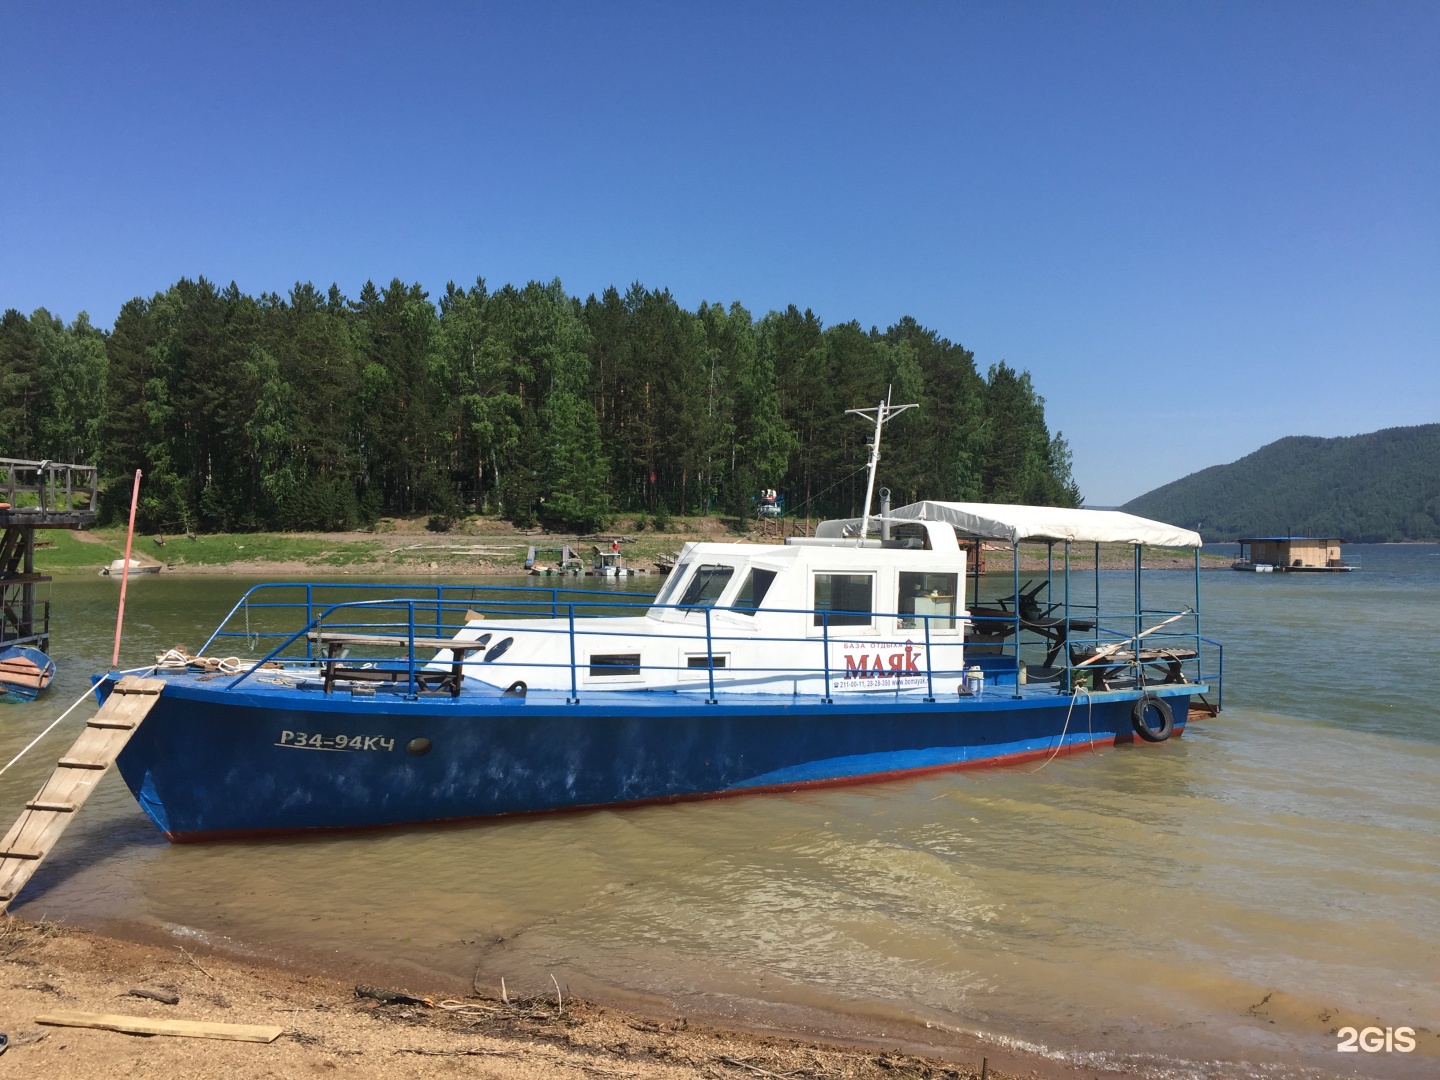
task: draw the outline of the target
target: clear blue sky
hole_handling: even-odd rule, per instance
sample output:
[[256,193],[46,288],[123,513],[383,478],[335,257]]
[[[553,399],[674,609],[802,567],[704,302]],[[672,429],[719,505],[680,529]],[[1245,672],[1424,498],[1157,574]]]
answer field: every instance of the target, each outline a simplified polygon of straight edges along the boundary
[[1288,434],[1338,435],[1440,418],[1440,3],[484,4],[28,4],[0,2],[0,305],[110,323],[124,300],[199,274],[258,293],[308,279],[356,294],[366,278],[419,280],[437,294],[447,281],[560,279],[577,295],[635,281],[670,288],[682,303],[739,300],[756,314],[794,302],[826,320],[884,326],[906,313],[974,351],[982,368],[1001,359],[1030,370],[1075,452],[1075,472],[1091,504],[1110,504]]

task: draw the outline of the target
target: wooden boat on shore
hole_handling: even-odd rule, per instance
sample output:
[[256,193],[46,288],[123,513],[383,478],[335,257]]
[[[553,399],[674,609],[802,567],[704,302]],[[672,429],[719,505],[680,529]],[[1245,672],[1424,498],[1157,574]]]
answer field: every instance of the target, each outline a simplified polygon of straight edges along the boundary
[[9,646],[0,649],[0,701],[13,703],[31,701],[42,695],[52,682],[56,672],[56,665],[48,655],[39,649],[27,646]]

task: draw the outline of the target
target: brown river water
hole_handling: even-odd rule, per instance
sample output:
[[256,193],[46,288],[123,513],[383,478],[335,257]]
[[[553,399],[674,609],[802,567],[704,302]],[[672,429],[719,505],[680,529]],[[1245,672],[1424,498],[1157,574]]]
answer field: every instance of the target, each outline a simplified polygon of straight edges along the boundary
[[[1206,634],[1226,642],[1226,710],[1168,743],[865,787],[307,839],[170,847],[144,818],[117,775],[109,777],[13,908],[19,915],[190,942],[347,973],[380,971],[418,987],[479,985],[540,992],[554,977],[576,994],[735,1023],[942,1048],[951,1032],[975,1032],[1075,1063],[1132,1068],[1157,1077],[1440,1076],[1440,655],[1440,546],[1363,548],[1363,571],[1341,577],[1204,574]],[[87,577],[54,584],[56,684],[40,703],[0,707],[0,754],[7,761],[82,691],[109,659],[117,584]],[[167,576],[131,581],[124,662],[135,665],[177,641],[197,646],[250,581]],[[79,730],[83,708],[0,779],[0,808],[20,809]],[[1416,1050],[1339,1053],[1336,1030],[1343,1027],[1416,1028]],[[1191,574],[1155,573],[1146,588],[1187,600]],[[1128,573],[1104,574],[1105,589],[1124,588]]]

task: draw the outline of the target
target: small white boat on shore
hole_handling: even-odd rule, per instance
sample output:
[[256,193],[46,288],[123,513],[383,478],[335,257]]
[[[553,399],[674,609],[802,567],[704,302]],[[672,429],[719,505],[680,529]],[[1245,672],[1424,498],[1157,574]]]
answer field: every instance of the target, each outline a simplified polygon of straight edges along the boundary
[[[140,574],[156,574],[162,570],[163,565],[157,562],[142,562],[132,557],[129,561],[129,574],[132,576]],[[126,560],[122,559],[116,559],[98,572],[103,576],[120,577],[125,572]]]

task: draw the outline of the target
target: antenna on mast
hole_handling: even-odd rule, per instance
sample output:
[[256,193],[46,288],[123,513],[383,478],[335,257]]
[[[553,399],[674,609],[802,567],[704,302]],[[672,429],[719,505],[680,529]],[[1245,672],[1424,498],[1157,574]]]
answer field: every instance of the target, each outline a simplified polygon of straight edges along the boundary
[[860,540],[864,541],[867,535],[871,505],[880,453],[879,452],[883,425],[889,420],[909,409],[919,407],[917,403],[898,406],[893,406],[889,403],[894,389],[887,386],[887,398],[872,409],[848,409],[845,413],[861,416],[868,420],[873,413],[875,422],[875,428],[871,451],[868,480],[861,525]]

